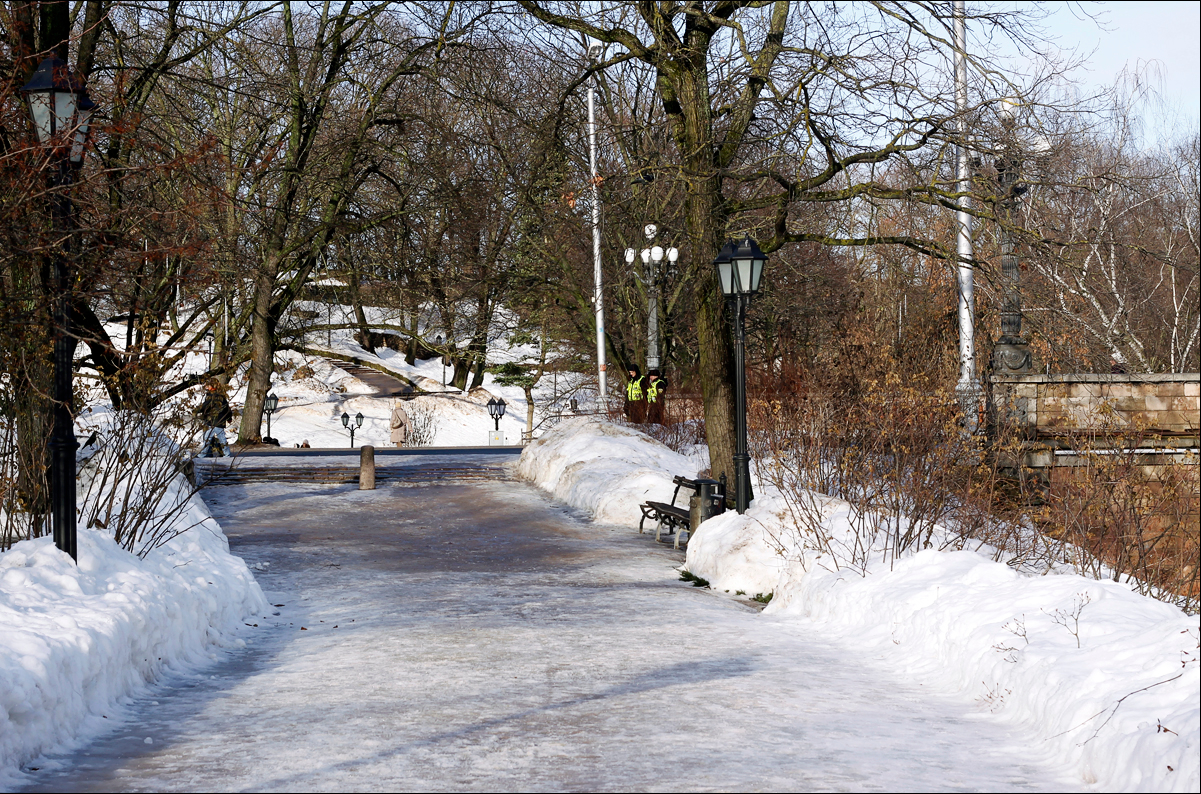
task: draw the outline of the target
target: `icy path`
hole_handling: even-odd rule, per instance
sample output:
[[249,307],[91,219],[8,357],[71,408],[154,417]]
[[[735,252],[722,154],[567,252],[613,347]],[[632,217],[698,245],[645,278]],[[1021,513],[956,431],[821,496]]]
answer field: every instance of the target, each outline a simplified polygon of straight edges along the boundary
[[1039,763],[1037,750],[972,706],[932,696],[798,625],[766,619],[744,603],[676,581],[681,556],[629,532],[588,525],[520,483],[408,485],[361,493],[345,486],[263,484],[210,488],[205,497],[246,561],[271,564],[260,580],[280,615],[261,619],[250,649],[225,657],[202,675],[170,681],[131,706],[110,734],[71,756],[46,760],[31,790],[755,790],[1066,790],[1073,782]]

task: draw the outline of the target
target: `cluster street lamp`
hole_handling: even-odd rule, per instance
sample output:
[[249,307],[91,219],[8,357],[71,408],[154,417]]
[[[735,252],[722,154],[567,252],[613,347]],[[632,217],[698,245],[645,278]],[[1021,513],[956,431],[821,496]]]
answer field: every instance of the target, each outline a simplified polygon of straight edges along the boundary
[[49,445],[51,456],[49,476],[52,523],[55,545],[77,561],[76,516],[76,451],[79,446],[74,433],[72,410],[72,371],[75,343],[70,327],[70,313],[72,278],[69,261],[75,210],[67,192],[83,159],[91,118],[95,108],[81,82],[71,74],[68,65],[57,57],[43,59],[29,81],[20,89],[27,100],[39,141],[51,162],[49,177],[53,194],[52,215],[54,228],[63,238],[62,246],[53,264],[53,281],[54,419]]
[[344,411],[341,415],[341,421],[344,427],[348,429],[350,433],[350,447],[354,449],[354,436],[356,429],[362,426],[364,419],[362,412],[357,413],[354,419],[354,425],[350,421],[351,417]]
[[740,242],[727,241],[714,261],[721,290],[732,315],[735,346],[736,451],[734,455],[736,511],[740,514],[744,514],[753,498],[750,481],[746,418],[745,344],[745,313],[751,299],[758,292],[766,257],[754,240],[747,236]]
[[278,445],[278,441],[271,437],[271,422],[272,414],[278,409],[279,398],[273,393],[269,393],[265,400],[264,409],[267,419],[267,427],[268,431],[267,435],[263,440],[264,443]]
[[507,403],[502,399],[491,398],[487,404],[488,413],[494,419],[495,425],[494,430],[499,432],[499,421],[504,416]]
[[[658,245],[653,245],[638,252],[632,248],[625,249],[625,261],[631,265],[639,255],[646,269],[646,276],[648,315],[648,328],[647,369],[658,369],[660,365],[658,318],[658,265],[665,257],[669,263],[676,263],[680,251],[674,247],[664,248]],[[654,224],[647,224],[643,231],[649,242],[653,241],[658,232],[658,227]]]

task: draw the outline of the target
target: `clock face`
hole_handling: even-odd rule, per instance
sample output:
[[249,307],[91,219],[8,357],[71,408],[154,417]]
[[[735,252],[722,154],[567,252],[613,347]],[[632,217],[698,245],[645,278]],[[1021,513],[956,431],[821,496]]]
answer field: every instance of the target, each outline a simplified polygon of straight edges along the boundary
[[644,233],[647,238],[653,238],[656,234],[658,230],[656,224],[647,224],[644,228]]

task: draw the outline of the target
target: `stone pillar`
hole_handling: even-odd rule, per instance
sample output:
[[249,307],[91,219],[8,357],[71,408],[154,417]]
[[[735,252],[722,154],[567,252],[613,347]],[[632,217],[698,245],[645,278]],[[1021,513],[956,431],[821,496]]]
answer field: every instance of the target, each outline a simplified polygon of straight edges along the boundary
[[362,445],[361,450],[359,480],[359,490],[375,490],[375,451],[373,445]]

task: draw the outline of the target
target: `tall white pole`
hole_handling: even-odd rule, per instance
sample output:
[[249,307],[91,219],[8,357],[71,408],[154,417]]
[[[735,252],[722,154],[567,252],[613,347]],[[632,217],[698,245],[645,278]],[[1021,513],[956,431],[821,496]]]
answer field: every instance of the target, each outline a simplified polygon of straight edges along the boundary
[[[592,195],[592,218],[594,273],[595,282],[594,303],[596,318],[599,401],[601,410],[607,413],[608,408],[607,401],[606,362],[602,276],[599,183],[597,171],[597,154],[594,87],[595,77],[589,80],[588,99],[589,129],[589,148]],[[599,55],[599,46],[595,45],[589,49],[590,60],[594,62]]]
[[[974,345],[974,283],[972,229],[971,214],[961,209],[957,214],[957,245],[958,263],[957,272],[960,372],[956,390],[968,432],[974,433],[977,429],[981,391],[977,378]],[[968,99],[967,95],[966,30],[964,0],[954,0],[955,81],[956,109],[959,116],[958,129],[961,143],[957,148],[956,176],[958,192],[965,195],[970,188],[969,155],[966,145]],[[962,196],[958,201],[965,208],[971,205],[968,198]]]

